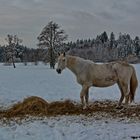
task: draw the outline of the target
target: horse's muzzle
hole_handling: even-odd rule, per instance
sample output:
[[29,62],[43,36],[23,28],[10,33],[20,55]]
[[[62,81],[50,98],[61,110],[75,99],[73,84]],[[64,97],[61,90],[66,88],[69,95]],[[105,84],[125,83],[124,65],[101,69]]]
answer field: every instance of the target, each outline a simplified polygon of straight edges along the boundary
[[56,71],[59,73],[57,74],[61,74],[61,69],[56,69]]

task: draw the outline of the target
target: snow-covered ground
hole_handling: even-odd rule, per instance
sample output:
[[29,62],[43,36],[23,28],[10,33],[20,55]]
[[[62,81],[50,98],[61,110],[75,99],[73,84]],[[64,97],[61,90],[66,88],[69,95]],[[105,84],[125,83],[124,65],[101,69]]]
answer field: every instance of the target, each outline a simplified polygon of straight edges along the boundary
[[[99,140],[123,140],[121,139],[131,140],[133,136],[140,137],[140,122],[129,122],[129,120],[119,121],[121,120],[110,120],[110,118],[101,120],[97,120],[93,117],[87,117],[80,115],[82,116],[61,116],[54,118],[46,118],[38,120],[30,121],[26,121],[21,124],[18,124],[14,122],[9,125],[5,125],[0,122],[0,140],[53,140]],[[60,75],[57,74],[55,70],[50,69],[46,66],[42,64],[35,66],[31,64],[25,67],[23,64],[17,64],[17,68],[15,69],[11,66],[4,66],[0,63],[0,107],[4,106],[8,106],[16,102],[20,101],[29,96],[39,96],[43,98],[48,101],[62,100],[69,99],[81,102],[80,101],[80,94],[81,87],[77,84],[75,76],[68,70],[66,70]],[[116,84],[114,86],[106,88],[90,88],[90,101],[99,100],[103,100],[107,99],[114,100],[118,100],[120,96],[120,92]],[[138,87],[136,95],[136,103],[140,103],[140,87]],[[133,66],[135,66],[138,78],[140,81],[140,65],[138,64]]]

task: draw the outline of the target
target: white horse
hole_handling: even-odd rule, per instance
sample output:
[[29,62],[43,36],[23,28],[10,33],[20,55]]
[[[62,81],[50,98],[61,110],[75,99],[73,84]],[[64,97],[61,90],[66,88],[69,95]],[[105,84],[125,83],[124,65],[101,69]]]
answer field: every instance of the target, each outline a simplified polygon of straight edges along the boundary
[[137,87],[138,83],[135,70],[134,67],[126,62],[118,61],[120,62],[112,62],[104,64],[96,64],[93,62],[89,60],[85,60],[79,57],[67,55],[66,56],[64,52],[63,54],[60,54],[58,58],[58,65],[56,71],[60,74],[64,68],[65,69],[67,67],[69,69],[75,74],[77,78],[77,82],[82,86],[82,89],[80,94],[81,102],[83,106],[83,108],[86,108],[88,105],[88,97],[89,99],[88,91],[91,86],[100,87],[106,87],[114,85],[116,82],[121,92],[121,96],[119,101],[118,106],[120,106],[125,96],[125,104],[127,105],[130,100],[130,102],[134,101],[135,92]]

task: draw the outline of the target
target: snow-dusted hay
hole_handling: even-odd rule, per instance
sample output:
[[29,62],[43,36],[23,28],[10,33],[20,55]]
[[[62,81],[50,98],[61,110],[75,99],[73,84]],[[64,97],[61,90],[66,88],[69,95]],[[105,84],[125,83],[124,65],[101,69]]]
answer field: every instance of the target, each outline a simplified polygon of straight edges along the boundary
[[24,118],[25,117],[28,115],[29,116],[41,117],[46,116],[66,115],[72,115],[72,114],[76,115],[81,114],[82,110],[81,106],[78,104],[76,104],[69,100],[63,101],[56,101],[49,103],[43,99],[39,97],[35,96],[31,96],[23,100],[23,102],[19,102],[15,104],[8,109],[3,111],[0,111],[0,119],[5,118],[10,119],[16,117]]
[[139,115],[140,109],[140,105],[138,104],[139,105],[128,106],[128,108],[122,109],[120,110],[116,109],[117,103],[117,102],[107,100],[105,101],[99,101],[91,102],[88,109],[83,109],[80,103],[71,101],[70,100],[60,101],[56,101],[48,103],[43,99],[39,97],[34,96],[32,97],[27,98],[22,102],[20,102],[14,105],[10,108],[4,111],[0,111],[0,120],[5,120],[2,122],[7,122],[7,120],[13,120],[13,118],[18,118],[15,120],[20,120],[25,118],[28,116],[32,116],[29,118],[36,117],[47,117],[65,115],[80,115],[82,114],[88,116],[92,116],[96,118],[100,119],[104,117],[111,118],[122,118],[127,117],[131,119],[140,119],[140,113]]
[[77,82],[81,85],[82,85],[82,89],[80,95],[81,101],[84,108],[86,108],[88,104],[88,91],[91,86],[102,87],[106,87],[114,85],[116,83],[117,83],[120,89],[121,93],[121,97],[118,104],[120,106],[125,97],[125,103],[128,104],[129,100],[131,103],[134,99],[135,93],[138,83],[135,70],[134,67],[126,62],[118,61],[120,62],[112,62],[104,64],[96,64],[93,62],[89,60],[85,60],[79,57],[67,55],[66,56],[64,52],[63,54],[60,54],[58,58],[58,66],[56,70],[60,74],[64,68],[65,69],[67,67],[69,69],[75,74],[77,78]]
[[81,113],[82,109],[77,103],[77,105],[73,103],[74,102],[68,100],[64,101],[56,101],[49,103],[43,99],[39,97],[35,96],[31,96],[23,100],[23,102],[19,102],[15,104],[8,109],[3,111],[0,111],[0,118],[4,118],[2,117],[9,118],[18,117],[23,118],[27,116],[27,115],[32,116],[37,116],[35,117],[42,116],[53,116],[60,115],[73,114],[77,115]]
[[43,99],[39,97],[34,96],[30,96],[32,97],[29,97],[23,100],[25,101],[22,102],[18,102],[18,103],[14,105],[3,113],[4,117],[8,118],[17,117],[23,117],[27,115],[37,116],[41,116],[47,114],[48,102]]

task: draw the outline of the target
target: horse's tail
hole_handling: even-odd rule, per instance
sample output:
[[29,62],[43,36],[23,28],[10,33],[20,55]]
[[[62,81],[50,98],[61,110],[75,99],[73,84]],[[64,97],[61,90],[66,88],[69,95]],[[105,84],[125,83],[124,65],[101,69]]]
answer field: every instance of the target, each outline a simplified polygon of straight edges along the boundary
[[134,68],[133,66],[133,71],[130,81],[130,102],[134,101],[135,93],[136,89],[138,85],[138,82],[135,69]]

